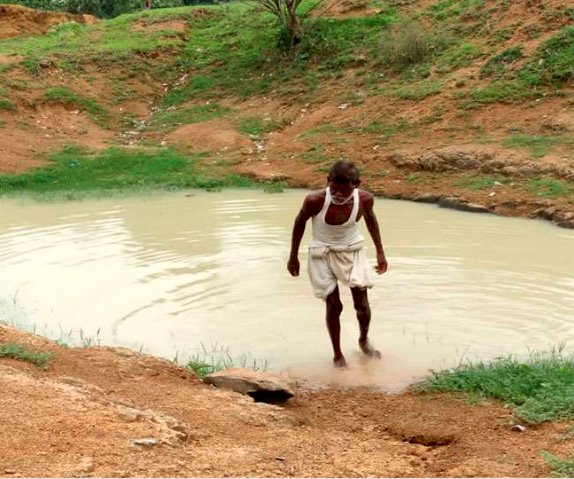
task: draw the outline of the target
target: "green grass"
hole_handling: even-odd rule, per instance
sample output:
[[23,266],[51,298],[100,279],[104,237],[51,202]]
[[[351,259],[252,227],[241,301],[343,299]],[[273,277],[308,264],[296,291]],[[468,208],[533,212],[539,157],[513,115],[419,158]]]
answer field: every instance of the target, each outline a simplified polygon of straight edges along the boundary
[[0,193],[30,192],[35,193],[66,192],[74,193],[116,190],[131,190],[192,188],[215,189],[226,187],[235,187],[254,186],[253,181],[241,176],[229,174],[226,178],[212,178],[201,173],[197,167],[197,162],[204,154],[197,153],[189,157],[169,149],[141,150],[113,148],[97,152],[93,152],[73,146],[69,146],[51,156],[49,165],[24,174],[8,175],[0,175]]
[[185,365],[185,367],[195,372],[198,377],[202,378],[212,373],[230,368],[238,367],[250,369],[257,371],[265,371],[269,365],[267,360],[262,360],[245,353],[238,356],[232,356],[229,348],[221,346],[216,343],[207,348],[202,343],[200,351],[192,356]]
[[4,110],[5,111],[11,111],[15,110],[15,106],[14,105],[11,101],[4,99],[0,99],[0,111]]
[[529,150],[533,158],[540,158],[546,155],[548,151],[561,146],[567,146],[574,147],[574,136],[570,135],[556,135],[552,136],[546,135],[538,135],[516,134],[504,140],[502,144],[506,147],[511,148],[524,148]]
[[154,115],[150,128],[155,129],[159,129],[167,131],[182,125],[192,124],[212,120],[223,116],[231,112],[231,108],[223,107],[216,102],[212,103],[197,105],[184,109],[163,111]]
[[284,127],[286,123],[281,121],[276,120],[269,117],[265,118],[255,117],[242,117],[237,120],[237,130],[243,133],[251,136],[255,138],[260,139],[267,133],[278,130]]
[[[511,103],[527,99],[538,98],[542,96],[543,92],[532,88],[519,82],[499,80],[489,84],[484,87],[471,89],[470,96],[473,103],[477,104],[502,103]],[[466,107],[471,106],[467,104]]]
[[0,345],[0,358],[10,358],[28,362],[33,364],[41,369],[47,369],[51,360],[53,357],[53,353],[45,353],[37,352],[28,348],[27,346],[16,343],[4,343]]
[[569,196],[574,194],[574,184],[549,178],[540,177],[538,178],[530,179],[527,183],[527,188],[539,196],[550,197]]
[[164,12],[155,11],[124,15],[92,25],[84,25],[71,22],[55,26],[45,35],[26,38],[17,38],[0,41],[0,53],[23,55],[30,73],[38,72],[40,60],[50,58],[57,63],[62,62],[83,64],[97,60],[111,62],[134,59],[134,55],[142,55],[146,53],[159,50],[167,53],[177,47],[183,45],[183,41],[176,32],[171,30],[147,31],[137,31],[133,29],[133,24],[138,21],[158,22],[173,19],[183,19],[193,24],[195,15],[191,9],[179,8]]
[[566,26],[538,48],[536,53],[532,59],[518,73],[520,80],[530,86],[546,85],[559,86],[563,83],[574,79],[574,26]]
[[75,107],[87,111],[91,118],[97,123],[105,127],[109,118],[109,113],[105,108],[98,104],[95,100],[81,96],[70,89],[65,87],[55,87],[47,90],[44,94],[42,98],[43,101],[52,103],[56,103],[71,107]]
[[528,359],[522,361],[511,356],[496,359],[489,363],[479,362],[469,362],[451,370],[437,372],[433,372],[433,376],[420,386],[418,390],[432,392],[460,392],[476,397],[495,398],[512,406],[517,416],[530,423],[534,424],[554,420],[565,420],[574,418],[574,358],[562,354],[562,347],[545,354],[532,352]]
[[479,190],[492,189],[495,185],[496,182],[501,183],[508,183],[511,181],[507,178],[498,176],[495,177],[491,176],[469,176],[460,179],[456,183],[456,185],[461,187],[466,188],[473,190]]
[[393,95],[400,99],[411,100],[418,101],[437,94],[443,89],[444,83],[440,80],[424,80],[415,84],[407,86],[400,87],[394,90]]
[[341,127],[335,125],[330,123],[326,123],[310,129],[298,135],[298,138],[303,139],[308,139],[313,138],[320,135],[329,134],[336,134],[342,131]]
[[542,457],[549,463],[553,470],[553,477],[565,477],[569,478],[574,477],[574,457],[567,459],[561,459],[552,454],[542,450]]
[[489,59],[481,69],[481,74],[484,76],[502,76],[512,65],[512,64],[519,60],[523,57],[523,46],[517,46],[505,50],[501,53]]

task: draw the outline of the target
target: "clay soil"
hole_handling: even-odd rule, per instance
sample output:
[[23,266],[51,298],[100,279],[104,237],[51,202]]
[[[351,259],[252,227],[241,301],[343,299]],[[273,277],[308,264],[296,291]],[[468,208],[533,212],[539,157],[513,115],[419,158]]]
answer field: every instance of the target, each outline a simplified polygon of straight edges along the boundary
[[[396,395],[360,389],[300,391],[283,406],[256,403],[246,396],[205,385],[194,374],[167,361],[126,350],[102,347],[77,349],[60,347],[45,339],[1,325],[0,341],[24,344],[36,350],[55,353],[51,366],[44,371],[24,362],[8,359],[0,359],[0,419],[2,426],[0,441],[0,476],[9,477],[347,477],[546,477],[552,472],[539,453],[544,449],[563,456],[571,445],[571,439],[565,440],[568,424],[545,424],[518,432],[511,427],[518,422],[509,409],[497,403],[471,404],[459,397],[406,392]],[[153,439],[153,445],[136,445],[140,439]]]

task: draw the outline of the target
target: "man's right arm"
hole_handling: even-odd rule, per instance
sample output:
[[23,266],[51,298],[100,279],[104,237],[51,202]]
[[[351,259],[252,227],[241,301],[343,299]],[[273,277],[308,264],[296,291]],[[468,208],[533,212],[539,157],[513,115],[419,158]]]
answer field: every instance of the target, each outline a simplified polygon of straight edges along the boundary
[[307,220],[314,214],[315,204],[314,198],[310,195],[306,197],[302,207],[297,216],[294,222],[291,241],[291,249],[287,266],[289,273],[293,276],[299,276],[300,266],[298,255],[300,244],[304,234]]

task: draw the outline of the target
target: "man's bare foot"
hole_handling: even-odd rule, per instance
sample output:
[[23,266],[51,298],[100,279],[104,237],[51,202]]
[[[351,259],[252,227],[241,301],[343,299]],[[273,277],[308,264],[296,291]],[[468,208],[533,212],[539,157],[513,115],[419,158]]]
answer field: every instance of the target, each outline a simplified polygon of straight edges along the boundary
[[369,342],[368,339],[366,340],[359,340],[359,346],[363,353],[369,357],[371,357],[375,359],[381,359],[382,357],[380,351],[377,350],[372,347]]
[[333,359],[333,363],[336,368],[347,368],[347,364],[345,359],[344,356],[341,356],[341,357]]

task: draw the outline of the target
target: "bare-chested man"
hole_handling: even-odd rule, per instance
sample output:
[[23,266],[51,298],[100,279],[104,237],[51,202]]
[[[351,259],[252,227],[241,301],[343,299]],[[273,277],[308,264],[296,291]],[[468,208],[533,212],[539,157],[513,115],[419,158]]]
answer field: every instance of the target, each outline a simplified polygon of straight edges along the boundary
[[363,217],[375,247],[377,258],[376,272],[381,275],[387,271],[387,262],[383,248],[378,222],[373,210],[374,199],[372,194],[358,188],[360,184],[360,175],[356,166],[351,162],[341,160],[332,165],[328,178],[328,188],[311,193],[305,199],[303,205],[295,220],[292,235],[291,251],[287,266],[289,273],[293,276],[298,276],[300,271],[298,252],[308,218],[312,218],[313,236],[309,246],[309,256],[308,267],[310,279],[316,296],[326,301],[326,321],[334,353],[333,363],[337,367],[345,367],[346,363],[340,344],[340,317],[343,307],[339,295],[338,282],[345,286],[350,287],[360,329],[359,345],[364,354],[380,359],[381,354],[370,345],[368,337],[371,313],[366,289],[373,286],[371,270],[368,266],[363,244],[364,239],[358,230],[358,221]]

